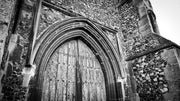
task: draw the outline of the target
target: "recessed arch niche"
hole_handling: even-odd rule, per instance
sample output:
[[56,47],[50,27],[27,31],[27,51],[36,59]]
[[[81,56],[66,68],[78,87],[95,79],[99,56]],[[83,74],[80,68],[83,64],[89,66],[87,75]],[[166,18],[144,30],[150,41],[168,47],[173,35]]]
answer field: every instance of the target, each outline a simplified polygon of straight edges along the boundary
[[28,100],[31,101],[41,101],[42,94],[43,78],[47,65],[48,62],[52,55],[59,47],[65,43],[69,42],[71,40],[80,40],[88,46],[92,51],[101,65],[101,70],[102,70],[105,82],[106,100],[109,101],[114,101],[120,99],[123,97],[118,84],[117,82],[117,78],[122,76],[121,75],[120,66],[120,61],[118,55],[118,54],[113,47],[112,43],[110,41],[104,32],[95,24],[88,19],[87,18],[83,18],[77,17],[79,18],[73,18],[59,22],[56,23],[47,28],[37,39],[35,45],[33,57],[33,62],[36,66],[35,76],[33,78],[32,83],[33,81],[32,86],[29,90],[29,95]]

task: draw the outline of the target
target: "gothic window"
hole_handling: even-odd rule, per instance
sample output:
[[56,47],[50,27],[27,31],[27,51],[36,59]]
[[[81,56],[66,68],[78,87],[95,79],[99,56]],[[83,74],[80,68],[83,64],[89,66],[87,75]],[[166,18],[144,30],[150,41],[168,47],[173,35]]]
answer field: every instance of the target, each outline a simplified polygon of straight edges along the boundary
[[148,16],[150,20],[151,25],[153,30],[153,32],[157,33],[156,18],[153,12],[154,11],[148,10],[148,11]]

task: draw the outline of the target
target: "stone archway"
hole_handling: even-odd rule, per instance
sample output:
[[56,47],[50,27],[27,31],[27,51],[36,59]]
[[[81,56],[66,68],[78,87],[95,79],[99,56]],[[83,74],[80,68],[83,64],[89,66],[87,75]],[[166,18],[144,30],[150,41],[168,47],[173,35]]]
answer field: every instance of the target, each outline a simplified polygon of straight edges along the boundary
[[47,66],[44,72],[43,84],[42,91],[42,97],[41,101],[93,101],[106,101],[106,94],[105,81],[103,73],[101,67],[101,65],[95,55],[87,45],[79,38],[78,39],[74,39],[66,42],[59,47],[52,55],[47,64]]
[[37,40],[35,45],[34,54],[34,63],[37,67],[35,76],[32,82],[34,82],[32,86],[29,91],[30,97],[29,95],[29,100],[37,101],[41,101],[42,96],[43,84],[43,78],[47,65],[48,62],[54,52],[63,44],[71,40],[78,39],[82,40],[90,49],[95,55],[99,62],[101,66],[101,69],[104,75],[106,96],[106,100],[110,101],[114,101],[120,99],[124,98],[123,97],[120,84],[117,81],[118,78],[121,77],[120,65],[120,61],[118,56],[116,52],[113,48],[112,45],[106,36],[101,29],[89,20],[85,18],[71,18],[73,19],[69,19],[62,22],[58,22],[49,27],[47,30],[45,30]]

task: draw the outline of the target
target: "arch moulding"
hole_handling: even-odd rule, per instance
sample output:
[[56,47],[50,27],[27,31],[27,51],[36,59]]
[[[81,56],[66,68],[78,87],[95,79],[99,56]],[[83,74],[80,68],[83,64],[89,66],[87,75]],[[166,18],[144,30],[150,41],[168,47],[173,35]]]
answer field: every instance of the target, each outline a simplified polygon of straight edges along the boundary
[[45,68],[48,62],[48,61],[55,50],[61,45],[66,42],[73,39],[79,39],[83,41],[93,52],[95,54],[101,65],[101,68],[103,72],[105,80],[106,91],[107,99],[108,101],[122,99],[123,97],[122,93],[121,88],[117,88],[119,87],[119,83],[117,81],[118,77],[122,77],[121,72],[122,72],[120,68],[120,60],[118,56],[118,54],[115,50],[112,44],[104,32],[95,24],[88,19],[86,18],[79,17],[77,18],[73,18],[59,22],[55,23],[49,27],[44,31],[41,34],[37,39],[35,43],[34,48],[32,59],[34,65],[36,65],[35,75],[32,79],[31,82],[33,82],[29,91],[30,96],[29,96],[28,100],[36,101],[40,101],[41,99],[42,86],[43,78],[43,74],[46,68]]

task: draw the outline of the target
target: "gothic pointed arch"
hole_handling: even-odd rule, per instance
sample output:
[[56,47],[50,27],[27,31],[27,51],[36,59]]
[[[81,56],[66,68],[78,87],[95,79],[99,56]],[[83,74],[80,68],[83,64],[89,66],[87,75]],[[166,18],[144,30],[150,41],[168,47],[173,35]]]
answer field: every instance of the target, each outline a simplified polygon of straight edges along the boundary
[[78,17],[77,18],[73,18],[59,22],[55,23],[46,29],[37,39],[35,45],[33,57],[34,64],[36,65],[36,70],[34,80],[33,79],[35,85],[30,89],[30,95],[29,99],[33,100],[34,101],[40,101],[41,99],[43,76],[44,71],[48,61],[55,50],[64,43],[70,40],[75,39],[79,39],[85,43],[93,52],[96,56],[101,65],[101,68],[103,72],[105,80],[106,93],[107,99],[109,101],[122,98],[121,90],[117,84],[117,78],[123,76],[121,75],[120,66],[120,60],[117,53],[113,47],[112,43],[110,41],[103,31],[90,20],[86,18]]

